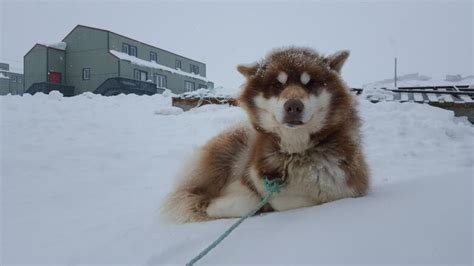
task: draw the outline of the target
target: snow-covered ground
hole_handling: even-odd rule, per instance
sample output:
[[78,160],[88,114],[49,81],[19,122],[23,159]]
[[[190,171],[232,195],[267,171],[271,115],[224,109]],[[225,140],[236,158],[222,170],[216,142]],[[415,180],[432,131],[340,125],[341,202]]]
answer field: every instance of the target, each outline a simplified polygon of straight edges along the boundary
[[[87,94],[65,99],[54,92],[49,95],[0,96],[0,140],[2,229],[2,264],[126,264],[135,265],[182,264],[197,254],[235,220],[221,220],[199,224],[165,225],[158,220],[156,211],[164,197],[171,190],[174,176],[191,152],[225,128],[247,117],[238,107],[206,106],[184,113],[170,107],[170,99],[162,96],[127,96],[105,97]],[[474,127],[463,118],[455,118],[452,112],[420,104],[391,102],[374,104],[362,100],[360,109],[364,122],[364,146],[372,171],[372,189],[368,197],[342,200],[320,206],[264,215],[249,219],[216,249],[200,262],[218,264],[325,264],[334,263],[383,264],[472,264],[473,213]]]

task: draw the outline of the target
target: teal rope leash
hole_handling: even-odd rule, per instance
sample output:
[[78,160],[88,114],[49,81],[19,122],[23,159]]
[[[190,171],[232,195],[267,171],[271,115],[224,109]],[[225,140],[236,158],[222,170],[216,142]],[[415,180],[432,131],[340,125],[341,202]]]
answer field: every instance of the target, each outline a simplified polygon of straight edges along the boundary
[[263,206],[269,202],[272,197],[274,193],[279,193],[282,187],[283,187],[283,183],[281,179],[277,179],[269,180],[266,176],[264,179],[264,187],[267,194],[257,206],[247,214],[243,216],[237,221],[228,229],[205,249],[195,257],[188,262],[185,266],[191,266],[195,263],[202,258],[219,244],[223,240],[236,228],[245,220],[250,217],[256,214]]

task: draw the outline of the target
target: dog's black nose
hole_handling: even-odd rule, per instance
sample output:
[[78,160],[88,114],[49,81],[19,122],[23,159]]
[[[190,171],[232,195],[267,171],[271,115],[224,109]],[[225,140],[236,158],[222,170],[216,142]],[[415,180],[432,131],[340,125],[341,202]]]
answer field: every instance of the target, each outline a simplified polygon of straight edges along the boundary
[[303,112],[304,106],[304,105],[300,100],[294,99],[290,99],[284,104],[284,108],[287,114],[293,116],[299,115]]

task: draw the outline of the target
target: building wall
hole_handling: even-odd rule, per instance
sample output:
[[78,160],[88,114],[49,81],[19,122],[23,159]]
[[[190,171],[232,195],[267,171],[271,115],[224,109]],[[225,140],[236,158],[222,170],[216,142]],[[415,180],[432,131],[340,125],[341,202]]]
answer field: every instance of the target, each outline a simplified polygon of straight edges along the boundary
[[47,48],[47,60],[48,66],[47,70],[49,75],[50,72],[57,72],[61,73],[61,83],[59,84],[67,84],[66,81],[66,72],[65,68],[66,64],[66,54],[64,50],[60,50],[52,48]]
[[0,70],[7,71],[9,71],[9,64],[7,63],[1,63],[0,61]]
[[0,95],[4,95],[11,94],[13,95],[22,94],[24,90],[23,82],[23,74],[6,71],[0,70]]
[[6,95],[10,93],[11,93],[10,85],[10,81],[9,78],[6,78],[0,77],[0,95]]
[[[154,75],[159,74],[167,77],[167,87],[175,93],[185,93],[185,81],[193,82],[196,89],[213,84],[204,80],[171,73],[167,71],[137,65],[125,60],[121,60],[108,52],[113,49],[122,53],[122,44],[126,43],[137,48],[137,57],[143,60],[150,61],[150,52],[156,52],[158,63],[174,69],[176,60],[180,60],[183,71],[191,73],[191,64],[199,67],[199,74],[205,79],[206,71],[206,64],[142,43],[108,31],[82,26],[76,26],[62,41],[68,44],[65,51],[40,45],[35,45],[31,51],[24,57],[25,67],[25,89],[29,88],[35,82],[48,82],[48,72],[61,72],[61,84],[74,86],[74,94],[77,95],[87,91],[95,91],[107,78],[120,77],[135,79],[134,73],[136,69],[147,72],[149,80],[154,80]],[[83,79],[83,71],[86,67],[90,69],[90,79]]]
[[114,33],[110,33],[110,38],[109,42],[111,50],[122,52],[122,44],[125,43],[137,47],[137,57],[144,60],[150,61],[150,52],[155,52],[157,55],[159,64],[172,68],[175,68],[175,62],[177,59],[181,61],[181,68],[183,71],[191,73],[190,65],[193,64],[199,67],[199,75],[206,77],[206,66],[204,63],[181,56],[168,51],[151,46],[122,36]]
[[[174,69],[176,60],[180,60],[182,70],[186,72],[191,73],[190,65],[192,64],[199,67],[199,75],[205,78],[206,72],[206,64],[169,52],[119,35],[118,34],[110,33],[110,39],[109,41],[110,49],[122,52],[122,47],[123,43],[137,47],[137,57],[143,60],[150,61],[150,52],[155,52],[157,55],[158,63],[160,64]],[[195,89],[202,87],[207,87],[207,81],[202,80],[168,72],[163,70],[146,67],[134,64],[128,61],[122,60],[120,62],[120,76],[127,78],[134,79],[134,70],[137,69],[148,73],[148,79],[153,80],[153,74],[159,74],[167,76],[167,88],[178,94],[185,92],[185,81],[193,82],[195,85]]]
[[139,65],[137,65],[125,60],[120,60],[120,76],[126,78],[135,79],[134,74],[135,70],[139,70],[147,72],[149,80],[153,80],[153,75],[158,74],[163,75],[167,77],[167,88],[171,90],[174,93],[178,94],[186,92],[185,87],[185,81],[193,82],[195,85],[195,89],[202,87],[207,87],[207,82],[202,80],[197,79],[188,77],[181,75],[172,73],[158,69],[146,67]]
[[[118,76],[118,59],[108,53],[108,32],[84,27],[76,27],[63,41],[67,43],[66,56],[67,63],[66,66],[66,76],[67,84],[75,87],[75,95],[88,91],[93,91],[109,78]],[[90,68],[90,80],[83,80],[83,68]]]
[[42,82],[47,82],[47,47],[39,45],[35,45],[24,57],[24,84],[25,92],[33,83]]

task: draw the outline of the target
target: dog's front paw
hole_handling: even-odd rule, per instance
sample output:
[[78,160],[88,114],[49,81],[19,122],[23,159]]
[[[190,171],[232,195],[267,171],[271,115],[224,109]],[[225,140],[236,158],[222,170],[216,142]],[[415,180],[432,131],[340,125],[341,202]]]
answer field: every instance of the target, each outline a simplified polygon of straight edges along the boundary
[[248,197],[235,195],[233,196],[226,196],[214,199],[207,208],[206,212],[209,217],[218,218],[229,218],[240,217],[245,215],[251,211],[259,203],[259,199],[256,197]]

